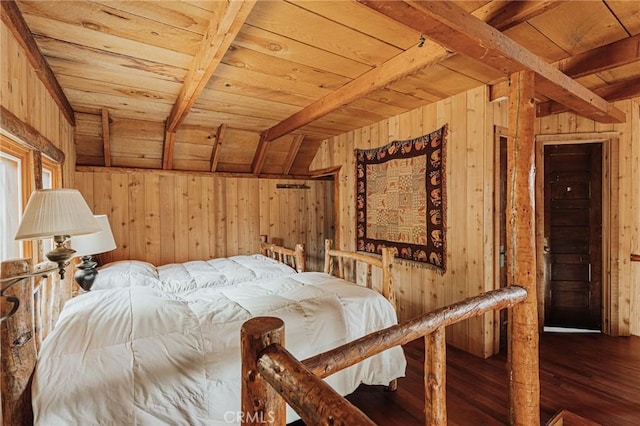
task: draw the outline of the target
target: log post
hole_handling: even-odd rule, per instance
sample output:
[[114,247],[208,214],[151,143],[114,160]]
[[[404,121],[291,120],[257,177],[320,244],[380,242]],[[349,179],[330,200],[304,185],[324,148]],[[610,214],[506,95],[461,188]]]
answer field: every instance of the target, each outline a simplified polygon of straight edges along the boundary
[[295,247],[295,256],[294,254],[295,262],[295,269],[299,272],[305,272],[306,268],[304,254],[305,256],[304,244],[300,243],[298,243]]
[[390,301],[394,309],[397,310],[396,301],[396,295],[393,281],[392,272],[392,266],[394,262],[394,256],[397,250],[398,249],[387,247],[382,248],[382,269],[383,273],[382,282],[383,284],[382,293],[385,298]]
[[439,327],[430,334],[424,335],[425,353],[424,375],[425,395],[425,425],[447,425],[446,397],[446,350],[445,327]]
[[284,323],[281,319],[273,317],[255,317],[245,322],[241,329],[242,383],[241,413],[238,413],[238,420],[244,425],[261,425],[284,426],[286,422],[286,404],[273,387],[267,383],[258,370],[257,361],[261,353],[265,348],[273,343],[284,345]]
[[331,275],[332,273],[332,261],[331,257],[330,252],[332,249],[332,240],[328,239],[325,239],[325,256],[324,269],[324,273]]
[[534,210],[535,190],[535,155],[534,128],[535,120],[534,73],[530,71],[522,71],[512,75],[509,96],[509,123],[507,153],[507,274],[509,286],[516,285],[526,288],[528,295],[524,302],[513,307],[510,312],[509,324],[511,332],[509,338],[510,400],[510,423],[516,425],[540,425],[540,401],[536,275],[535,224]]
[[306,425],[343,425],[376,426],[365,414],[335,391],[331,386],[310,371],[298,360],[284,348],[279,345],[272,345],[265,349],[258,362],[258,367],[265,380],[280,392],[288,403],[300,416]]
[[[33,423],[33,414],[31,404],[31,391],[30,380],[36,361],[36,349],[34,337],[32,302],[33,286],[33,277],[27,277],[6,291],[5,296],[14,297],[19,300],[19,306],[14,315],[0,322],[0,393],[2,397],[1,412],[3,425],[25,425]],[[30,273],[32,268],[30,259],[21,259],[3,262],[0,266],[0,279],[21,276]],[[0,318],[8,314],[9,304],[2,301],[0,305]]]
[[268,239],[267,235],[263,234],[261,234],[260,236],[259,234],[260,242],[260,251],[262,255],[267,256],[268,256],[268,252],[266,247],[267,243],[267,239]]

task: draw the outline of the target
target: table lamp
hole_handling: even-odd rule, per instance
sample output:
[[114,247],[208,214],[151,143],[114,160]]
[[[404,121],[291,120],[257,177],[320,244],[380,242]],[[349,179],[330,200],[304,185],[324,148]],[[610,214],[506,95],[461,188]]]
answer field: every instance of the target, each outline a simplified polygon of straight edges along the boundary
[[58,268],[61,279],[64,279],[65,268],[75,252],[75,250],[66,247],[65,243],[70,236],[83,235],[98,232],[100,228],[89,207],[81,194],[77,189],[51,189],[35,190],[31,195],[15,236],[15,240],[31,240],[44,239],[53,237],[55,248],[46,254],[47,259],[58,264]]
[[72,237],[71,240],[71,248],[77,251],[75,256],[80,256],[83,262],[77,266],[77,271],[75,275],[76,282],[86,291],[90,291],[96,276],[98,272],[96,268],[97,263],[93,261],[91,256],[113,250],[117,247],[106,215],[96,215],[95,217],[101,229],[100,231],[95,233]]

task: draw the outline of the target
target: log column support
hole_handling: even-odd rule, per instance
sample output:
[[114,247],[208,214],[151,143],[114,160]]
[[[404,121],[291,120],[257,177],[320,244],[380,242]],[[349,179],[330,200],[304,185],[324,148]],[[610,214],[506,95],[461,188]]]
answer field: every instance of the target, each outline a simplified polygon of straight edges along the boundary
[[424,336],[425,352],[424,376],[425,396],[425,425],[443,426],[447,424],[446,397],[446,348],[445,327],[439,327],[433,332]]
[[236,420],[241,422],[243,426],[250,425],[265,425],[284,426],[286,417],[286,405],[284,400],[271,385],[270,386],[258,371],[257,362],[260,355],[266,347],[274,343],[284,346],[285,333],[284,323],[281,319],[273,317],[255,317],[244,323],[241,330],[242,378],[242,391],[241,412]]
[[534,199],[535,201],[535,155],[534,128],[536,109],[534,97],[534,73],[529,70],[511,74],[511,84],[509,92],[509,122],[507,154],[508,181],[507,188],[507,271],[509,286],[517,285],[526,289],[528,294],[526,301],[511,308],[509,322],[510,423],[514,425],[540,425],[540,401],[537,304]]

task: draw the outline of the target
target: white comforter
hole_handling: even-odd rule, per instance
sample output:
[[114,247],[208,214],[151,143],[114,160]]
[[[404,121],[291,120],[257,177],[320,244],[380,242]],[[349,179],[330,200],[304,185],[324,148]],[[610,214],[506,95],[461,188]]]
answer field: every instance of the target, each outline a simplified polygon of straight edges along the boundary
[[[321,273],[307,272],[220,288],[204,288],[178,293],[165,292],[152,287],[136,286],[88,293],[67,302],[56,327],[44,342],[34,376],[33,388],[33,405],[36,425],[80,424],[139,425],[179,424],[186,425],[228,425],[240,422],[241,363],[240,358],[240,326],[250,317],[264,315],[280,317],[285,321],[286,347],[301,360],[397,322],[395,312],[386,299],[374,292]],[[406,362],[401,348],[396,347],[325,379],[343,396],[353,391],[360,383],[383,384],[404,375]],[[298,417],[289,409],[288,422]]]
[[259,279],[283,276],[296,273],[294,269],[285,264],[260,254],[252,255],[239,255],[226,258],[216,258],[205,261],[201,260],[162,265],[157,267],[147,262],[132,260],[117,261],[101,267],[92,288],[93,291],[107,289],[142,285],[161,289],[167,291],[177,292],[207,287],[227,286]]

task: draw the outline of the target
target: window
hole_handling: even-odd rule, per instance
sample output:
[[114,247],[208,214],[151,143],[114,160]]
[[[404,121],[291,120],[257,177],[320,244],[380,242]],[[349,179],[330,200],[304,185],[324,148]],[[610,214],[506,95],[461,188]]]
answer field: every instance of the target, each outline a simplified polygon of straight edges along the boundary
[[[45,189],[60,188],[60,166],[47,158],[43,157],[42,160],[42,188]],[[42,240],[42,254],[47,253],[54,249],[54,242],[52,238]]]
[[[2,211],[0,218],[0,261],[23,257],[32,257],[34,248],[40,246],[29,241],[15,241],[14,237],[21,219],[24,208],[32,191],[34,180],[32,151],[21,144],[0,133],[0,207]],[[42,157],[42,181],[44,189],[56,188],[61,187],[61,166],[46,157]],[[45,253],[53,249],[53,240],[43,240],[42,248]]]
[[50,169],[46,168],[43,163],[42,178],[42,188],[45,189],[52,189],[53,187],[53,171]]
[[4,152],[0,151],[0,183],[1,187],[0,196],[0,203],[3,207],[4,213],[1,220],[0,235],[2,235],[2,239],[0,247],[0,261],[23,256],[23,246],[12,238],[17,230],[22,213],[22,187],[20,185],[23,165],[21,159]]

